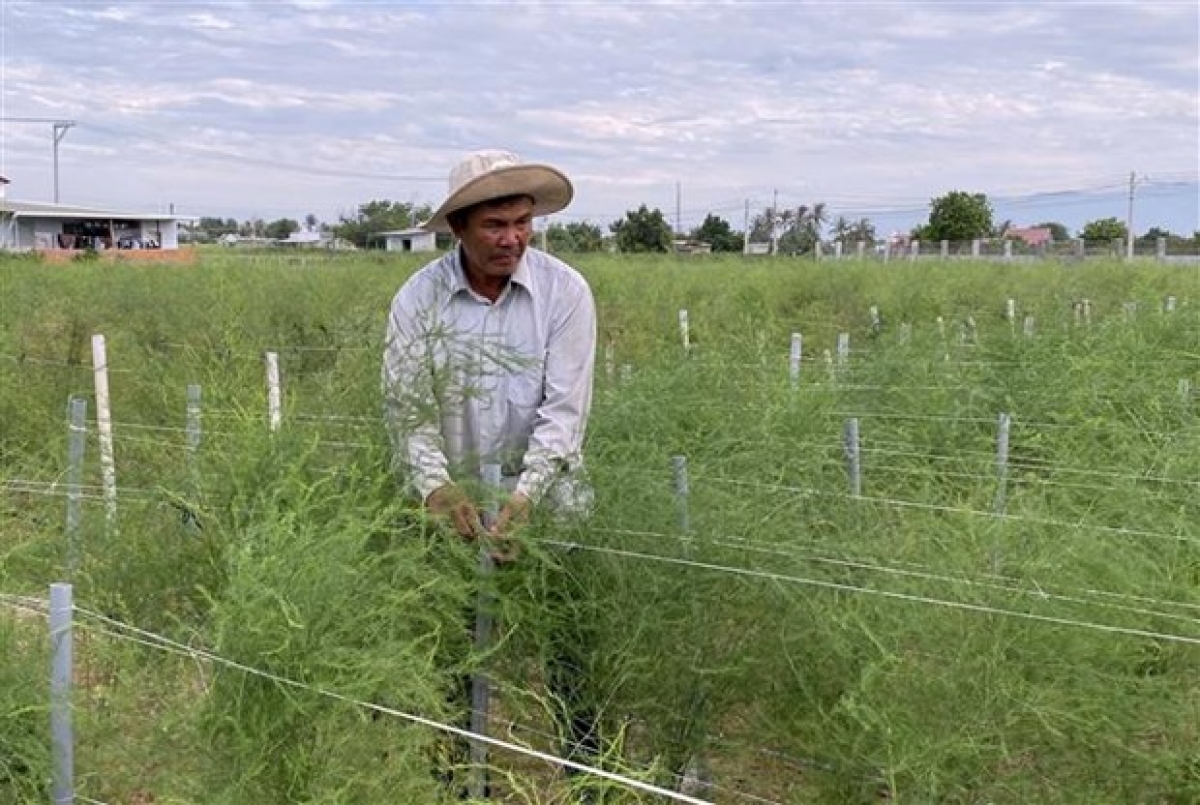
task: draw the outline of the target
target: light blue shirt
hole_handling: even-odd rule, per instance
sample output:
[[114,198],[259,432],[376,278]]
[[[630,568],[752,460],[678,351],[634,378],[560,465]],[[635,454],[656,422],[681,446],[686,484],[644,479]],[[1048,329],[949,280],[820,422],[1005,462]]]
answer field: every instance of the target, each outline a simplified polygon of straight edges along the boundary
[[515,480],[515,491],[538,502],[561,473],[573,473],[581,467],[581,450],[591,402],[596,336],[595,306],[589,285],[576,270],[549,254],[529,248],[505,289],[494,303],[470,289],[457,249],[419,270],[401,287],[390,307],[382,375],[397,459],[420,499],[454,479],[478,479],[481,463],[500,463],[504,475]]

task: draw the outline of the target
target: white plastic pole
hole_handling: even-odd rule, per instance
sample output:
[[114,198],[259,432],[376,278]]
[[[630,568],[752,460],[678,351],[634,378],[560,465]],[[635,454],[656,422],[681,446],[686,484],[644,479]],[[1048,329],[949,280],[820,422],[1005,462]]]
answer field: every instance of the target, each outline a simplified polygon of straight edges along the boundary
[[682,346],[685,354],[690,353],[690,339],[688,311],[685,309],[681,309],[678,314],[679,328]]
[[105,338],[103,334],[93,334],[92,339],[92,353],[94,376],[94,385],[104,498],[106,503],[106,519],[110,528],[115,525],[117,506],[117,490],[108,376],[108,367]]
[[1165,312],[1171,313],[1175,311],[1177,301],[1175,295],[1167,295],[1165,302]]
[[869,313],[872,331],[876,334],[880,332],[882,326],[880,314],[878,307],[872,304],[869,309]]
[[837,340],[837,363],[839,367],[844,367],[848,362],[850,351],[850,335],[847,333],[839,333]]
[[269,427],[272,432],[278,431],[282,420],[281,401],[280,376],[278,358],[278,354],[274,352],[266,352],[265,355],[267,388],[268,392],[268,405]]
[[1033,338],[1035,331],[1035,318],[1031,315],[1026,315],[1024,319],[1023,330],[1024,336],[1027,338]]
[[51,584],[49,616],[51,652],[51,677],[50,681],[52,758],[52,800],[55,805],[69,805],[74,801],[73,778],[74,768],[71,702],[73,651],[72,620],[72,585],[61,583]]
[[615,368],[614,347],[612,342],[608,341],[605,346],[604,362],[606,377],[611,382],[615,376]]
[[800,332],[796,332],[791,335],[789,362],[789,372],[792,388],[796,389],[799,385],[801,369],[802,355],[802,336]]

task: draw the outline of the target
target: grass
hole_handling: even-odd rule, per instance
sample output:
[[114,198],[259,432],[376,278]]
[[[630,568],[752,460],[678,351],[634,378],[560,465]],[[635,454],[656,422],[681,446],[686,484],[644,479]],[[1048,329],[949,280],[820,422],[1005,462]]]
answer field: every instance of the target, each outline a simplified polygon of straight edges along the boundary
[[[545,686],[547,661],[572,634],[610,736],[606,766],[663,785],[696,756],[713,771],[715,802],[744,802],[733,791],[777,802],[1048,803],[1193,802],[1200,798],[1200,503],[1196,401],[1180,396],[1180,380],[1198,383],[1200,275],[1192,269],[1144,264],[878,264],[580,257],[600,308],[601,350],[587,452],[598,508],[587,525],[534,524],[522,563],[485,582],[476,576],[471,549],[443,538],[395,490],[381,418],[379,348],[388,300],[417,261],[381,256],[271,259],[211,252],[196,267],[0,264],[0,468],[3,478],[42,482],[41,493],[0,491],[0,592],[36,596],[64,575],[63,501],[67,397],[91,395],[90,335],[107,336],[120,496],[117,529],[108,528],[100,501],[86,501],[76,588],[80,622],[77,769],[81,792],[103,802],[436,802],[446,747],[435,731],[322,695],[318,689],[443,721],[456,717],[447,696],[459,676],[483,664],[494,677],[504,737],[552,752],[556,701]],[[0,770],[0,802],[42,801],[48,765],[36,621],[11,619],[0,598]],[[544,764],[497,750],[492,758],[509,802],[571,802],[573,790]],[[470,652],[463,619],[484,582],[498,600],[499,642],[486,657]],[[308,687],[304,689],[141,644],[99,614]],[[262,353],[279,351],[284,385],[284,428],[268,433]],[[850,496],[841,439],[847,418],[859,419],[864,497]],[[1000,412],[1013,417],[1004,516],[997,518],[996,425]],[[203,444],[194,456],[184,448],[185,388],[203,387]],[[672,477],[672,457],[687,456],[689,532],[683,532]],[[805,354],[798,387],[787,376],[790,333],[803,332]],[[88,440],[84,483],[100,484],[96,441]],[[692,350],[684,356],[678,333],[678,309],[689,310]],[[841,332],[851,336],[847,365],[826,364]],[[606,802],[655,801],[608,783]],[[1180,301],[1172,315],[1159,308],[1168,293]],[[1087,298],[1090,324],[1073,312]],[[1018,320],[1003,319],[1011,297]]]

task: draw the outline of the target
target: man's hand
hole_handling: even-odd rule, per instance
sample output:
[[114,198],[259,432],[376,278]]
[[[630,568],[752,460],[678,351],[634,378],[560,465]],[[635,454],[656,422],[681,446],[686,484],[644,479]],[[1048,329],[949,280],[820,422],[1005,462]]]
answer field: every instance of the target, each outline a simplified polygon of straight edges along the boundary
[[425,506],[433,516],[447,520],[458,534],[465,539],[474,539],[484,534],[477,506],[467,493],[455,484],[449,483],[433,491],[425,500]]
[[528,523],[532,507],[531,501],[525,496],[519,493],[513,495],[501,509],[489,533],[493,545],[492,556],[497,563],[513,562],[519,555],[519,543],[512,538],[513,533]]

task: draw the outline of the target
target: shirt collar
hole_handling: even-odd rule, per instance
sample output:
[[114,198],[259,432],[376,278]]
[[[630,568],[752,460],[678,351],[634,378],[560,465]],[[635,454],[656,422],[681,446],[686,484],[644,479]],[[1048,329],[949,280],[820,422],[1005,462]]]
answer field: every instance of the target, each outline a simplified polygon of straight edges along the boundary
[[[465,263],[462,256],[461,247],[457,244],[451,256],[452,294],[464,291],[470,292],[470,287],[466,277]],[[533,294],[533,274],[529,264],[531,251],[527,248],[521,259],[515,272],[511,277],[512,282],[522,287],[529,293]]]

